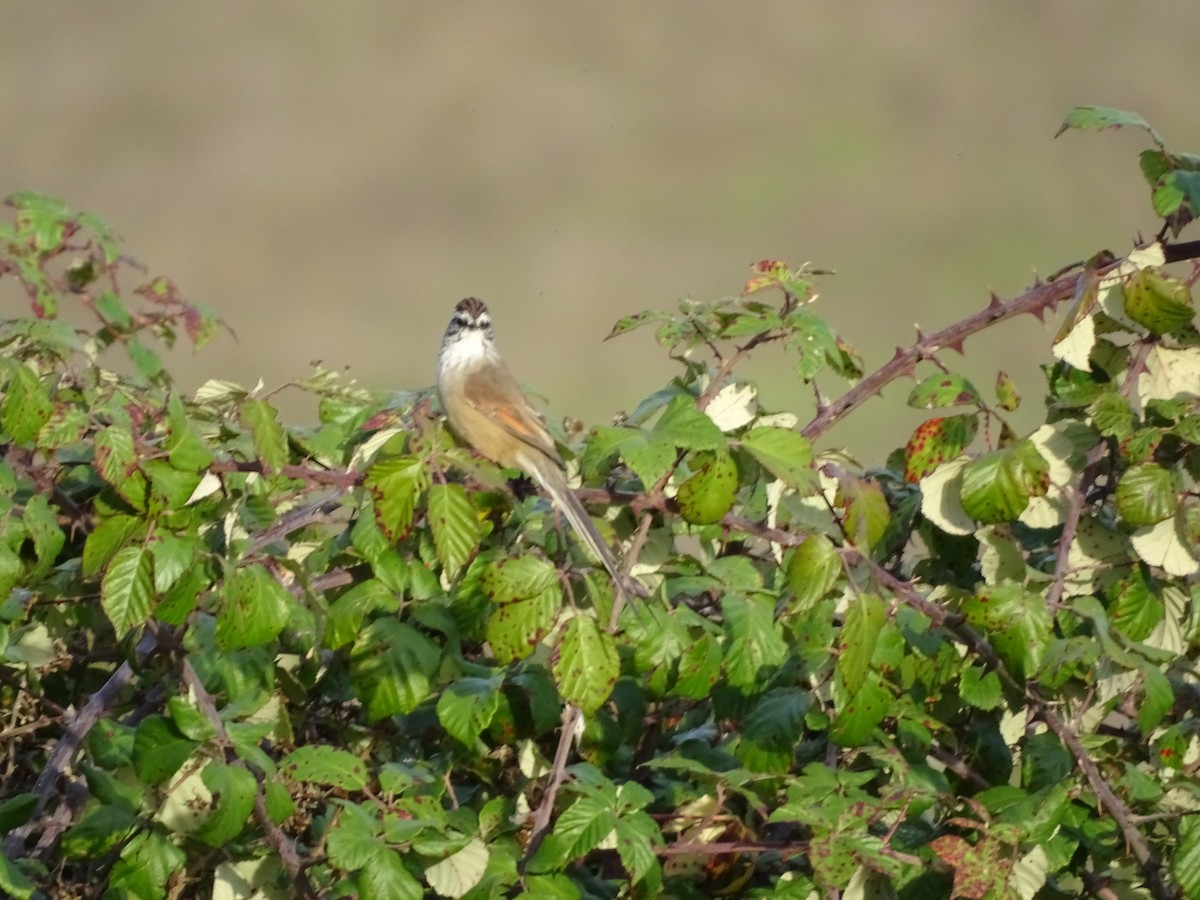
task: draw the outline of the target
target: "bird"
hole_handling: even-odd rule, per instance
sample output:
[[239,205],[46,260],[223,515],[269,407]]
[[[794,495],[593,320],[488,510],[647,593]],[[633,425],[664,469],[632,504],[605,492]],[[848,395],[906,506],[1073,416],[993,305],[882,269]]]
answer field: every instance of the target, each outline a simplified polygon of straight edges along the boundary
[[533,478],[565,516],[579,538],[603,564],[619,591],[612,618],[615,624],[622,594],[646,597],[649,591],[636,579],[622,571],[612,551],[567,482],[564,463],[538,412],[534,409],[497,349],[490,313],[484,301],[471,297],[458,302],[444,335],[437,362],[437,390],[452,432],[479,454],[504,467],[518,469]]

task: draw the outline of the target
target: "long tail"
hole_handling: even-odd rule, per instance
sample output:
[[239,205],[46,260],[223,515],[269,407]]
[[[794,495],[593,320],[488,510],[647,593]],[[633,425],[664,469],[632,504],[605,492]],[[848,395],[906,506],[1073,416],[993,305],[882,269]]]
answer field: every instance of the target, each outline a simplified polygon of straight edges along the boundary
[[[589,515],[567,483],[565,477],[559,469],[547,460],[547,466],[531,466],[530,470],[543,489],[548,493],[567,519],[581,540],[603,564],[620,592],[636,597],[649,597],[649,592],[641,582],[622,571],[619,564]],[[614,620],[619,610],[614,609]]]

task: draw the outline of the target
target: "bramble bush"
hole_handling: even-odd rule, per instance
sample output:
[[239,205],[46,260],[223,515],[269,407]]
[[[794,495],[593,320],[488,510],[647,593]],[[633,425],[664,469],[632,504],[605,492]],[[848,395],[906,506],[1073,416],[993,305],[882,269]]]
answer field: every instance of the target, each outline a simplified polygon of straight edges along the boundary
[[[1151,146],[1138,159],[1163,230],[1124,257],[1105,252],[914,342],[871,373],[815,311],[817,271],[759,262],[740,296],[629,316],[611,334],[649,327],[678,373],[620,422],[572,435],[553,424],[578,469],[581,496],[652,596],[610,620],[612,585],[537,494],[455,442],[428,391],[378,395],[323,369],[284,387],[318,399],[317,425],[283,425],[268,393],[214,378],[189,397],[175,387],[158,353],[180,340],[202,347],[222,326],[216,315],[131,263],[104,222],[42,195],[14,194],[0,232],[0,279],[27,295],[32,314],[0,323],[0,736],[0,889],[13,897],[753,897],[932,898],[1200,897],[1200,689],[1192,657],[1200,626],[1196,579],[1200,530],[1200,345],[1191,298],[1200,247],[1175,240],[1200,207],[1200,157],[1175,152],[1138,116],[1093,106],[1070,113],[1063,129],[1142,128]],[[1043,315],[1072,303],[1047,353],[1044,424],[1022,437],[1005,420],[1020,398],[1005,374],[986,390],[953,372],[947,351],[1019,314]],[[831,425],[911,377],[909,405],[932,412],[911,436],[878,437],[878,468],[866,469],[844,452],[813,450]],[[764,408],[738,367],[758,346],[781,343],[817,399],[811,420]]]

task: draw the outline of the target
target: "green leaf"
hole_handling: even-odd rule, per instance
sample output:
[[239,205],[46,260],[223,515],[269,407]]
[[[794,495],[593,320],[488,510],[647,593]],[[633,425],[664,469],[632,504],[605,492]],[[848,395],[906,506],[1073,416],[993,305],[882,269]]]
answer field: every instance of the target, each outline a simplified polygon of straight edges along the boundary
[[162,784],[172,777],[197,749],[198,743],[182,736],[167,718],[160,715],[151,715],[139,723],[134,734],[132,749],[132,764],[138,777],[150,785]]
[[399,853],[389,848],[380,850],[369,857],[362,865],[357,880],[359,888],[358,897],[386,900],[421,900],[425,895],[422,886],[409,871]]
[[73,826],[63,835],[59,850],[66,859],[95,858],[116,850],[128,837],[131,831],[140,824],[138,818],[126,804],[94,806]]
[[1127,576],[1111,585],[1108,590],[1110,600],[1109,615],[1111,624],[1122,636],[1131,641],[1143,641],[1149,637],[1164,617],[1164,603],[1154,585],[1149,582],[1141,567],[1134,567]]
[[362,759],[352,753],[326,745],[305,745],[297,748],[280,760],[278,765],[280,774],[299,782],[326,785],[348,791],[360,791],[369,783],[368,771]]
[[724,435],[713,421],[696,407],[695,399],[686,395],[680,395],[673,398],[668,404],[653,429],[654,435],[676,447],[688,450],[716,450],[723,447],[725,443]]
[[1141,703],[1137,708],[1137,719],[1139,728],[1143,734],[1148,735],[1154,731],[1174,705],[1175,699],[1174,692],[1168,679],[1158,668],[1145,662],[1141,667],[1144,683],[1144,696]]
[[202,781],[212,794],[215,807],[193,836],[214,847],[223,847],[231,842],[241,831],[252,811],[258,787],[254,775],[245,768],[223,764],[213,760],[206,765],[201,774]]
[[170,464],[175,468],[184,472],[201,472],[211,464],[212,454],[200,438],[188,417],[182,399],[173,391],[167,397],[167,412],[169,431],[166,447]]
[[706,525],[718,523],[732,507],[735,500],[738,487],[738,471],[729,453],[723,449],[716,452],[707,451],[693,454],[688,461],[689,468],[693,474],[679,486],[676,497],[681,514],[686,521],[695,525]]
[[1002,702],[1002,689],[999,677],[995,671],[986,670],[978,666],[967,666],[963,670],[959,685],[959,693],[963,700],[978,709],[989,710],[996,708]]
[[288,623],[291,618],[295,602],[288,592],[271,573],[259,564],[243,565],[226,579],[222,593],[222,601],[218,614],[216,633],[217,645],[223,650],[261,646],[275,638]]
[[1167,277],[1152,269],[1146,268],[1138,271],[1124,286],[1124,309],[1130,319],[1146,328],[1153,334],[1166,334],[1174,332],[1191,322],[1194,314],[1189,290],[1186,283],[1178,279]]
[[458,484],[435,484],[430,487],[428,503],[428,520],[432,533],[438,559],[451,579],[455,578],[477,550],[482,536],[479,521],[469,495],[464,487]]
[[1140,115],[1109,107],[1088,105],[1075,107],[1068,113],[1055,137],[1069,130],[1101,130],[1111,128],[1137,128],[1146,131],[1158,146],[1163,147],[1164,143],[1160,135]]
[[990,523],[1015,521],[1025,509],[1031,497],[1044,495],[1049,486],[1049,467],[1030,440],[1024,440],[1010,447],[985,454],[967,464],[962,473],[962,504],[964,511],[976,521]]
[[1115,499],[1118,511],[1125,522],[1132,527],[1151,525],[1172,517],[1177,509],[1177,497],[1171,471],[1157,464],[1147,463],[1130,467],[1121,476],[1115,491]]
[[153,560],[155,591],[161,594],[167,593],[196,562],[196,556],[203,546],[197,538],[181,538],[169,533],[160,533],[148,544]]
[[364,867],[377,855],[385,851],[386,845],[380,836],[378,824],[370,814],[360,806],[343,800],[340,814],[328,832],[327,847],[330,862],[339,868],[348,871],[353,871]]
[[829,538],[822,534],[814,532],[807,535],[802,543],[789,552],[784,563],[784,569],[787,587],[796,599],[788,604],[787,611],[791,614],[802,614],[807,612],[834,587],[842,572],[841,560],[837,549]]
[[16,222],[18,235],[31,240],[38,251],[45,252],[55,250],[63,241],[67,222],[71,217],[70,209],[65,202],[60,199],[30,191],[21,191],[10,195],[6,200],[17,209]]
[[568,622],[553,669],[562,697],[568,702],[578,706],[586,715],[594,711],[610,696],[620,671],[620,660],[612,636],[600,630],[593,619],[584,615],[576,615]]
[[128,338],[124,343],[125,350],[139,373],[146,379],[153,382],[159,380],[165,371],[164,365],[160,356],[151,348],[146,345],[137,337],[133,336]]
[[766,679],[770,671],[783,662],[787,655],[788,647],[774,618],[774,604],[768,596],[756,595],[747,597],[731,593],[724,598],[725,625],[729,638],[726,660],[727,679],[736,688],[750,688]]
[[982,398],[970,381],[960,375],[944,373],[926,379],[914,387],[907,400],[908,406],[919,409],[930,409],[964,405],[982,406]]
[[389,541],[394,543],[407,537],[412,527],[417,500],[427,484],[428,479],[424,467],[419,460],[413,457],[398,457],[379,460],[368,470],[363,483],[375,499],[375,515],[380,528]]
[[770,473],[801,493],[806,495],[816,491],[817,478],[812,466],[813,456],[811,444],[799,433],[790,429],[767,426],[760,426],[753,429],[741,438],[741,446]]
[[502,665],[528,657],[549,631],[562,605],[561,589],[556,579],[553,584],[540,593],[528,598],[506,602],[493,612],[487,621],[486,635],[497,661]]
[[438,719],[449,735],[471,748],[479,736],[491,723],[500,705],[502,678],[467,677],[458,679],[447,688],[439,698],[437,706]]
[[368,719],[373,722],[390,715],[411,712],[430,694],[433,677],[441,663],[441,650],[434,642],[413,627],[390,618],[379,618],[369,623],[351,650],[351,676],[357,693],[366,705]]
[[871,673],[858,692],[848,693],[837,704],[838,712],[829,728],[829,738],[842,747],[862,746],[894,705],[892,697],[875,673]]
[[544,593],[558,582],[558,573],[555,567],[546,560],[531,554],[522,554],[497,559],[488,564],[482,573],[480,585],[490,600],[499,604],[536,597]]
[[25,900],[34,896],[36,885],[6,856],[0,853],[0,890],[15,900]]
[[328,611],[326,621],[325,643],[331,649],[336,649],[350,642],[359,634],[364,620],[370,613],[381,610],[387,613],[395,613],[399,608],[399,601],[394,593],[378,579],[369,579],[352,587],[333,602]]
[[1170,864],[1171,873],[1184,897],[1200,897],[1200,820],[1192,816],[1184,816],[1179,820],[1177,842]]
[[32,540],[37,564],[35,578],[39,578],[48,573],[55,563],[66,542],[66,535],[58,524],[56,512],[51,508],[49,498],[44,494],[35,494],[28,499],[22,514],[22,524],[27,535]]
[[867,593],[851,602],[847,610],[838,647],[837,671],[850,694],[860,691],[870,669],[870,663],[880,631],[887,619],[886,608],[881,598]]
[[656,435],[639,434],[636,439],[624,444],[621,451],[622,458],[639,478],[646,490],[656,484],[676,463],[677,451],[673,442]]
[[476,836],[460,849],[425,869],[425,877],[429,887],[440,896],[454,898],[462,897],[479,884],[488,868],[489,852],[487,845]]
[[113,425],[100,432],[95,439],[95,465],[98,473],[124,499],[137,510],[142,511],[146,509],[148,482],[138,466],[138,461],[134,451],[133,433],[121,426]]
[[10,361],[8,365],[10,375],[0,411],[0,425],[17,444],[28,444],[34,441],[39,431],[49,420],[54,409],[49,393],[36,374],[28,366]]
[[139,546],[127,546],[117,552],[104,575],[101,586],[101,604],[113,627],[118,638],[123,638],[130,630],[143,624],[149,617],[154,601],[153,569],[152,556],[148,550]]
[[245,399],[240,406],[240,416],[243,423],[250,431],[256,452],[266,474],[277,474],[288,462],[287,437],[278,420],[275,408],[265,401],[256,399]]
[[1006,372],[1001,371],[996,375],[995,390],[998,405],[1003,409],[1010,412],[1017,410],[1020,406],[1021,398],[1014,381]]
[[874,481],[848,476],[839,481],[837,504],[844,509],[843,528],[847,541],[857,546],[867,548],[875,547],[887,531],[891,518],[891,512],[881,486]]
[[905,448],[905,481],[915,484],[937,469],[942,463],[957,457],[972,443],[978,430],[979,417],[976,413],[944,418],[940,417],[930,418],[916,427]]
[[723,661],[721,647],[713,635],[701,632],[696,639],[686,645],[679,660],[677,681],[673,693],[679,696],[694,699],[701,699],[709,696],[719,677]]

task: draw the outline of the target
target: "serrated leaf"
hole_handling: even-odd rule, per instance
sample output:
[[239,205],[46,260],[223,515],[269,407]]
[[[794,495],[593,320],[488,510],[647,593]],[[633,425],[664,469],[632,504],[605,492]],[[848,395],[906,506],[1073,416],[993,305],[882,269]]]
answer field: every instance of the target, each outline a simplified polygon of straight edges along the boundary
[[1044,495],[1049,487],[1049,466],[1031,442],[1027,439],[1007,448],[985,454],[967,464],[962,473],[962,505],[965,512],[977,521],[991,524],[1016,520],[1025,509],[1031,497]]
[[540,596],[558,582],[558,570],[545,559],[531,554],[520,554],[497,559],[487,564],[481,575],[480,586],[491,601],[500,604]]
[[25,900],[34,896],[37,887],[17,866],[4,855],[0,853],[0,890],[17,900]]
[[138,546],[128,546],[118,550],[104,575],[101,586],[101,605],[110,621],[118,638],[123,638],[129,631],[145,622],[149,617],[154,599],[152,555],[145,548]]
[[562,605],[561,589],[557,582],[534,596],[508,602],[493,611],[487,622],[486,637],[498,662],[504,664],[528,657],[549,631]]
[[22,444],[32,443],[40,430],[49,420],[54,409],[48,390],[30,368],[20,363],[10,362],[8,366],[10,375],[5,391],[3,403],[0,407],[0,425],[15,442]]
[[1200,820],[1193,816],[1183,816],[1179,822],[1176,848],[1171,857],[1171,872],[1184,897],[1200,897]]
[[789,553],[783,566],[788,588],[796,599],[786,607],[789,613],[801,614],[810,610],[836,583],[842,571],[841,559],[837,549],[829,538],[822,534],[814,532],[807,535],[802,543]]
[[1101,130],[1109,128],[1136,128],[1145,130],[1160,147],[1163,145],[1162,139],[1143,117],[1137,114],[1105,106],[1085,105],[1076,107],[1069,112],[1055,136],[1059,136],[1068,130]]
[[426,895],[422,885],[415,879],[406,866],[400,854],[394,850],[385,848],[381,842],[370,845],[380,848],[361,865],[358,877],[359,896],[365,898],[387,898],[387,900],[421,900]]
[[411,626],[391,618],[379,618],[370,622],[360,635],[351,652],[351,677],[358,695],[365,702],[368,720],[373,722],[390,715],[411,712],[430,694],[433,677],[441,662],[441,650],[434,642]]
[[429,490],[427,515],[439,561],[445,569],[449,578],[455,578],[477,549],[481,538],[481,529],[473,504],[465,488],[458,484],[433,484]]
[[384,851],[386,847],[374,818],[359,805],[343,801],[340,815],[328,832],[327,847],[330,862],[344,870],[353,871],[361,868],[368,864],[372,858]]
[[965,702],[978,709],[989,710],[996,708],[1002,700],[1002,689],[999,677],[995,671],[985,670],[977,666],[967,666],[963,671],[959,683],[959,694]]
[[905,448],[905,479],[910,483],[917,483],[935,470],[943,463],[959,456],[973,441],[978,429],[979,417],[974,413],[959,416],[930,418],[916,427]]
[[723,660],[721,648],[715,637],[707,633],[702,633],[685,647],[679,660],[677,679],[673,693],[688,698],[699,699],[709,696],[719,677]]
[[876,727],[886,716],[892,705],[892,695],[883,687],[875,673],[870,673],[858,692],[847,695],[838,706],[838,712],[829,728],[829,738],[840,746],[847,747],[860,746],[866,742]]
[[839,641],[837,671],[848,692],[853,694],[858,692],[866,679],[879,634],[887,618],[885,605],[879,597],[869,594],[865,594],[852,601],[847,609]]
[[1136,424],[1136,420],[1129,399],[1112,389],[1101,395],[1091,407],[1092,423],[1102,435],[1115,437],[1122,441],[1131,434]]
[[788,649],[780,628],[774,619],[774,605],[769,597],[758,595],[747,597],[731,593],[724,598],[725,625],[729,637],[726,653],[726,672],[729,683],[735,687],[746,688],[761,682],[769,671],[784,660]]
[[639,433],[636,438],[623,444],[621,448],[621,457],[638,477],[647,490],[652,487],[675,465],[677,450],[673,442],[661,436]]
[[812,469],[813,457],[811,443],[799,433],[790,429],[761,426],[753,429],[741,438],[740,445],[770,473],[803,494],[813,493],[817,484],[816,472]]
[[32,542],[37,565],[34,574],[34,578],[40,578],[51,570],[66,542],[66,536],[58,523],[56,511],[51,507],[48,495],[39,493],[29,498],[22,513],[21,520],[26,534]]
[[650,323],[670,320],[670,314],[661,310],[646,310],[632,315],[623,317],[614,324],[605,340],[610,339]]
[[1001,371],[996,375],[995,390],[998,405],[1003,409],[1010,412],[1019,409],[1021,397],[1011,376],[1007,372]]
[[1109,609],[1109,618],[1112,625],[1122,636],[1131,641],[1138,642],[1148,638],[1164,617],[1164,604],[1157,591],[1147,580],[1141,567],[1134,567],[1126,577],[1114,583],[1109,589],[1110,602]]
[[1168,334],[1178,330],[1192,321],[1194,312],[1188,286],[1181,280],[1164,276],[1152,268],[1145,268],[1138,271],[1124,286],[1124,309],[1129,318],[1154,334]]
[[176,469],[187,472],[201,472],[209,466],[212,460],[212,453],[200,438],[188,417],[182,399],[173,391],[167,398],[167,412],[169,427],[169,435],[166,446],[170,463]]
[[239,409],[241,421],[250,431],[256,453],[267,474],[277,474],[287,463],[288,457],[287,437],[278,420],[278,414],[274,407],[266,401],[257,399],[246,399],[241,404]]
[[1152,734],[1175,703],[1174,693],[1168,678],[1156,667],[1147,663],[1141,666],[1144,684],[1144,695],[1137,709],[1138,727],[1144,735]]
[[211,761],[204,768],[201,778],[212,794],[215,807],[193,836],[214,847],[223,847],[231,842],[239,834],[253,810],[254,800],[257,794],[257,784],[254,774],[242,767]]
[[463,847],[425,870],[425,877],[429,887],[443,897],[454,898],[462,897],[480,883],[487,869],[490,855],[487,845],[478,838],[474,838]]
[[876,482],[848,475],[840,479],[838,484],[837,505],[844,510],[843,528],[847,541],[859,547],[870,548],[875,546],[886,531],[892,515],[881,486]]
[[957,374],[944,373],[927,378],[913,388],[907,400],[909,406],[918,409],[930,409],[964,405],[982,405],[982,399],[977,390],[969,380]]
[[653,428],[653,434],[658,438],[676,447],[688,450],[715,450],[724,446],[725,439],[717,425],[706,415],[696,407],[695,399],[686,395],[677,395],[670,401]]
[[353,586],[332,603],[327,612],[325,642],[330,649],[336,649],[350,642],[359,634],[363,622],[369,614],[378,610],[393,614],[399,607],[399,601],[394,593],[380,580],[372,578]]
[[584,615],[576,615],[568,622],[553,670],[562,697],[588,714],[596,710],[610,695],[620,670],[620,662],[612,636],[600,630],[594,620]]
[[364,485],[375,498],[375,515],[380,528],[392,543],[407,537],[411,529],[417,501],[428,481],[424,466],[414,457],[384,458],[371,466],[364,479]]
[[680,512],[685,521],[695,525],[707,525],[719,522],[732,507],[735,500],[738,487],[738,471],[731,455],[723,449],[716,452],[701,452],[692,455],[687,462],[692,473],[679,487],[676,497]]
[[368,771],[362,759],[352,753],[326,745],[305,745],[297,748],[280,760],[278,764],[280,774],[299,782],[326,785],[349,791],[360,791],[369,782]]
[[1122,474],[1116,488],[1115,499],[1118,512],[1127,524],[1134,527],[1154,524],[1174,516],[1178,503],[1171,472],[1163,466],[1151,463],[1131,467]]
[[294,605],[292,597],[273,575],[260,565],[252,564],[238,568],[226,581],[222,591],[222,600],[217,619],[216,634],[217,645],[223,650],[261,646],[274,639],[290,621]]
[[181,735],[168,719],[159,715],[151,715],[139,723],[133,737],[131,759],[134,770],[139,778],[152,785],[160,784],[172,777],[196,750],[198,743]]
[[454,681],[440,696],[437,705],[438,720],[449,734],[468,747],[472,747],[479,736],[490,724],[500,705],[502,679],[466,677]]
[[144,474],[139,470],[132,432],[116,425],[103,429],[96,437],[94,444],[94,460],[96,468],[103,479],[116,490],[119,495],[139,511],[145,511],[149,487]]

